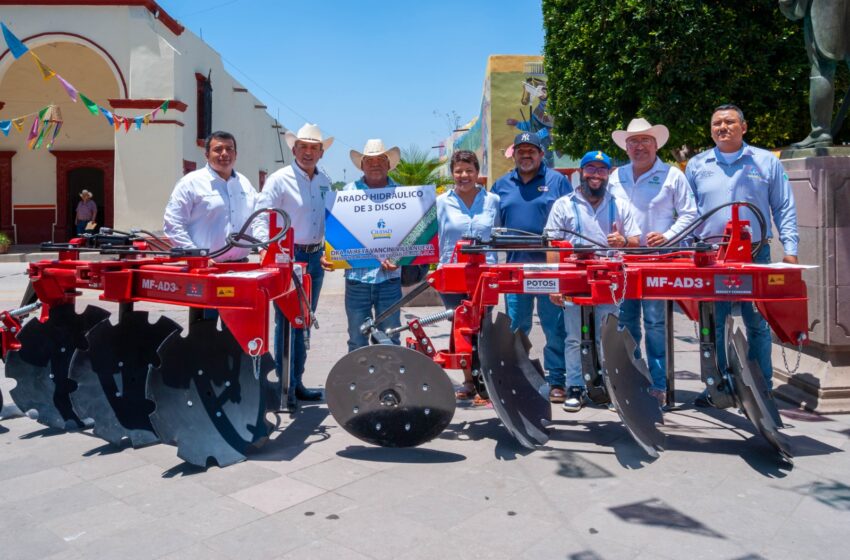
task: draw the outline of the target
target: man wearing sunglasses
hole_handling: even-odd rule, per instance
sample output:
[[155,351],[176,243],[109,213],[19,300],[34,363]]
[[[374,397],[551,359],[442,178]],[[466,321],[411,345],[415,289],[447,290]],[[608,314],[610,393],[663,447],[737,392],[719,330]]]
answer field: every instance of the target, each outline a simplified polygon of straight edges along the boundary
[[[611,164],[609,156],[600,151],[589,151],[580,161],[581,173],[580,185],[577,190],[557,200],[553,206],[544,230],[551,239],[567,239],[575,246],[589,246],[601,249],[638,246],[641,233],[627,201],[612,196],[607,187]],[[581,330],[581,308],[568,301],[560,294],[552,294],[549,299],[555,304],[564,307],[564,318],[566,334],[565,355],[567,392],[563,407],[567,412],[577,412],[582,408],[585,391],[581,368],[580,344]],[[598,332],[605,317],[618,311],[616,304],[596,305],[596,327]],[[547,261],[557,263],[559,258],[557,253],[547,253]]]
[[[610,177],[610,190],[613,195],[627,201],[642,233],[639,241],[642,246],[661,247],[686,229],[697,217],[697,207],[688,182],[683,172],[663,162],[657,155],[657,151],[665,145],[669,138],[669,131],[665,125],[652,125],[642,117],[631,120],[626,130],[617,130],[612,133],[613,141],[628,154],[630,163],[615,170]],[[640,359],[641,327],[641,313],[646,334],[645,346],[648,366],[652,380],[652,393],[664,406],[666,397],[665,307],[663,300],[625,300],[620,307],[619,323],[621,327],[627,328],[636,342],[635,356]]]

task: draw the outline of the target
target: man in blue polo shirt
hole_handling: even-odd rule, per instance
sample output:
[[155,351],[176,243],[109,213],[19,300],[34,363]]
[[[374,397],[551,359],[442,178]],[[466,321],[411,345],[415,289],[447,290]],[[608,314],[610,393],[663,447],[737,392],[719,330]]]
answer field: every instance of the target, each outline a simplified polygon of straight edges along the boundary
[[[563,175],[547,167],[543,161],[544,153],[539,136],[531,132],[524,132],[517,135],[514,141],[513,158],[517,167],[497,180],[490,191],[500,196],[500,223],[510,231],[542,234],[550,211],[555,201],[573,191],[572,187]],[[549,400],[554,403],[563,403],[566,397],[565,384],[565,332],[562,309],[551,302],[546,294],[505,294],[507,313],[512,322],[512,330],[520,329],[528,335],[531,328],[535,299],[537,303],[537,311],[546,340],[544,351],[544,367],[547,371],[550,388]],[[507,255],[507,263],[546,263],[546,255],[542,252],[514,252]]]
[[[766,231],[762,232],[754,215],[749,209],[741,209],[740,218],[750,221],[754,243],[765,237],[769,241],[771,237],[771,216],[775,222],[784,252],[783,262],[797,264],[798,232],[794,196],[786,174],[778,158],[768,151],[747,145],[743,140],[747,125],[742,110],[734,105],[721,105],[714,110],[711,121],[711,136],[717,146],[692,158],[686,167],[686,176],[692,187],[701,215],[730,201],[747,201],[759,208],[766,222]],[[741,302],[741,311],[749,343],[749,358],[759,364],[768,386],[772,387],[771,335],[768,325],[752,304]],[[724,342],[725,319],[731,311],[731,303],[718,301],[715,305],[716,315],[717,366],[723,371],[727,366]],[[710,238],[723,235],[726,223],[731,219],[731,208],[727,207],[711,216],[697,233],[699,238]],[[754,258],[755,263],[771,263],[770,246],[766,242]],[[695,401],[698,406],[707,406],[710,402],[703,396]]]

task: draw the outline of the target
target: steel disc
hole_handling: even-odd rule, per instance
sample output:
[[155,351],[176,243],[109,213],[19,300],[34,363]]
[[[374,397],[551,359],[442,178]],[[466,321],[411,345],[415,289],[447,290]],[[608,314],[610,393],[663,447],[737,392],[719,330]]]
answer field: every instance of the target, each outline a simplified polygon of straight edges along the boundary
[[618,331],[618,317],[613,314],[607,316],[602,327],[602,360],[605,382],[610,397],[624,425],[637,443],[652,457],[658,457],[658,451],[665,448],[665,436],[658,428],[657,424],[663,424],[663,416],[658,400],[649,393],[652,387],[651,378],[644,360],[633,357],[636,345],[628,330]]
[[90,418],[94,421],[93,434],[119,446],[124,439],[128,439],[133,447],[159,442],[148,415],[154,410],[153,402],[146,400],[145,387],[149,367],[158,362],[157,349],[167,336],[180,328],[175,321],[162,316],[152,325],[148,320],[148,311],[129,311],[121,314],[118,324],[113,325],[107,320],[101,321],[86,334],[88,348],[76,350],[69,366],[69,378],[77,383],[77,388],[70,396],[74,411],[80,418]]
[[340,425],[353,436],[369,443],[385,447],[410,447],[420,445],[438,436],[449,425],[455,410],[454,387],[444,371],[427,356],[417,351],[394,345],[374,345],[358,349],[348,354],[333,366],[326,383],[326,398],[329,410]]
[[36,410],[38,422],[51,427],[65,429],[82,427],[83,423],[73,410],[69,395],[75,388],[75,383],[68,378],[69,363],[75,351],[86,346],[85,333],[95,325],[109,316],[109,312],[99,307],[87,306],[82,314],[76,314],[73,303],[49,308],[48,320],[41,322],[35,317],[25,324],[18,336],[21,346],[20,350],[10,352],[6,361],[6,376],[17,381],[16,387],[9,392],[12,398],[21,411]]
[[733,331],[733,318],[729,316],[725,326],[726,355],[732,382],[732,386],[738,405],[745,415],[756,427],[761,435],[785,458],[790,460],[792,456],[789,443],[785,435],[779,431],[783,424],[778,409],[757,363],[748,359],[749,346],[744,334],[739,327]]
[[256,371],[254,358],[245,354],[229,331],[217,329],[217,320],[199,320],[189,325],[189,334],[183,338],[180,332],[172,332],[158,348],[160,366],[150,368],[145,394],[156,406],[149,419],[162,442],[177,446],[179,458],[193,465],[207,466],[211,460],[222,467],[244,460],[249,451],[264,444],[273,429],[265,417],[267,410],[262,378],[275,366],[268,352],[259,357]]
[[514,438],[525,447],[531,449],[544,445],[549,438],[547,425],[551,422],[551,406],[547,398],[540,392],[545,380],[539,361],[529,359],[531,343],[522,331],[511,332],[511,320],[499,311],[494,322],[489,314],[483,317],[478,346],[482,376],[496,414]]

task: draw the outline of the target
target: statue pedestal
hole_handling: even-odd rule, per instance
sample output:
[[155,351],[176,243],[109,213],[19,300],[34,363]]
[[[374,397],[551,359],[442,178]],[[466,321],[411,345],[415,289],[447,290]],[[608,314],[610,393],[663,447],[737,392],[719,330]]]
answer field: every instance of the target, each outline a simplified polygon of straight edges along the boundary
[[[825,413],[850,412],[850,149],[838,147],[814,150],[796,150],[788,154],[796,157],[782,161],[794,191],[800,236],[799,259],[801,264],[818,265],[816,269],[804,270],[803,277],[808,287],[809,343],[801,357],[799,369],[794,373],[788,373],[781,355],[781,345],[774,344],[773,355],[775,392],[778,397],[797,403],[808,409]],[[796,348],[787,347],[785,351],[791,369],[796,361]],[[798,157],[812,152],[814,157]]]

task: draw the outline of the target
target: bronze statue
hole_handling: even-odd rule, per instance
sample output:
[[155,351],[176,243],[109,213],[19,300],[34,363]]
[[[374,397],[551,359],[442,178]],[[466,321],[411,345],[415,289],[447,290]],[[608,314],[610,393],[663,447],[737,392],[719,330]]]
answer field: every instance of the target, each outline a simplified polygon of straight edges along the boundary
[[850,0],[779,0],[779,8],[785,16],[794,21],[803,19],[806,51],[811,64],[809,97],[812,131],[806,139],[794,145],[795,148],[811,148],[831,146],[839,130],[850,105],[850,91],[845,97],[834,122],[832,118],[834,106],[834,81],[837,65],[843,61],[850,67]]

